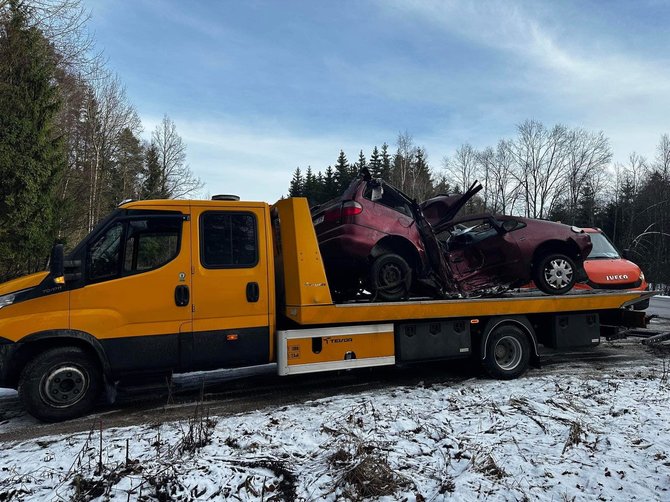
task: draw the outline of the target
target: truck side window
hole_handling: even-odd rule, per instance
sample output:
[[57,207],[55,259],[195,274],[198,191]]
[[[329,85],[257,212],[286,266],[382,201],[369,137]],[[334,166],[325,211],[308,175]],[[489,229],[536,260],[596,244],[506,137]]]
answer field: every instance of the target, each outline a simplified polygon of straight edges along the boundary
[[93,281],[98,281],[115,277],[119,274],[119,267],[121,246],[120,245],[122,235],[123,225],[121,222],[117,222],[90,245],[89,251],[87,257],[88,280]]
[[202,265],[206,268],[247,268],[254,267],[258,262],[256,219],[253,213],[239,212],[209,211],[201,215],[200,222],[201,241],[200,246],[200,258]]
[[124,258],[124,275],[152,270],[161,267],[176,257],[179,253],[179,249],[181,230],[181,218],[154,218],[139,220],[129,220],[127,229]]

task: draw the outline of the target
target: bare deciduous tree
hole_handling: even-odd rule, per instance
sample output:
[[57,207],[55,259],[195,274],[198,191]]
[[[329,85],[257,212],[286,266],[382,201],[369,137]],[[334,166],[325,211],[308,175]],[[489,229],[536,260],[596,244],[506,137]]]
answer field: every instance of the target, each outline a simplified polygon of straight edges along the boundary
[[556,125],[550,130],[546,128],[539,122],[529,119],[518,126],[518,136],[513,145],[512,151],[518,166],[516,176],[520,186],[522,199],[524,203],[524,212],[526,216],[536,218],[543,218],[548,214],[562,194],[558,189],[563,177],[566,155],[566,144],[568,140],[567,129],[561,125]]
[[567,150],[565,161],[565,181],[568,189],[567,200],[567,208],[572,224],[576,223],[577,211],[580,197],[586,185],[590,185],[591,189],[596,190],[602,178],[602,173],[611,160],[612,154],[608,139],[604,135],[602,131],[598,133],[591,133],[582,129],[575,129],[568,132],[565,146]]
[[177,132],[175,123],[166,115],[165,115],[152,134],[152,142],[158,153],[158,159],[161,172],[160,186],[161,196],[168,198],[183,198],[193,194],[202,188],[202,182],[194,176],[190,168],[186,163],[186,147],[181,137]]

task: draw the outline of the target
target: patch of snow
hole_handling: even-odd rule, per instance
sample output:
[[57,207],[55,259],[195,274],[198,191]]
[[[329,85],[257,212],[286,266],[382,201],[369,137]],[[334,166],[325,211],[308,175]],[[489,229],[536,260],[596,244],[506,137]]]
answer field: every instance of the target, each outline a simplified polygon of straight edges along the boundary
[[0,388],[0,398],[7,397],[14,397],[18,394],[16,390],[12,389],[4,388]]
[[98,500],[159,499],[162,495],[185,500],[227,499],[254,500],[342,500],[381,496],[386,500],[440,500],[451,496],[456,500],[504,499],[561,500],[670,500],[670,386],[667,362],[660,357],[612,365],[534,370],[521,379],[507,382],[473,379],[454,384],[408,386],[327,398],[281,408],[209,419],[204,409],[189,422],[160,423],[144,426],[101,430],[96,425],[89,433],[4,444],[0,450],[0,494],[33,500],[71,499],[88,492],[89,497]]

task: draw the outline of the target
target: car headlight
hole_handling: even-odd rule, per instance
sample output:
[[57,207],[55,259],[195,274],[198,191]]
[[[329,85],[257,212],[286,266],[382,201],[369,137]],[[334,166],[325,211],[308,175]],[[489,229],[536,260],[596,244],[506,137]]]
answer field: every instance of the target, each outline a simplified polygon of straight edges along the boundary
[[0,296],[0,309],[13,303],[16,297],[16,293],[11,293],[6,295]]
[[582,233],[583,231],[583,229],[579,227],[575,226],[571,226],[571,230],[576,233]]
[[645,276],[643,272],[641,270],[640,275],[640,280],[643,282],[645,282]]

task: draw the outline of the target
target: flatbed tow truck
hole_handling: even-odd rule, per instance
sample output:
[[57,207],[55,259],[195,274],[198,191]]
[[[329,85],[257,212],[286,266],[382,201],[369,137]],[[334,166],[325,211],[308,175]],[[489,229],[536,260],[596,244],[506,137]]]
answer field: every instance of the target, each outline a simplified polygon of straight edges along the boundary
[[273,204],[225,199],[206,201],[141,201],[124,203],[93,230],[65,259],[62,246],[55,246],[49,271],[0,284],[0,386],[18,389],[22,403],[31,414],[45,421],[63,420],[88,413],[102,392],[113,397],[116,383],[139,382],[190,371],[249,366],[276,362],[280,376],[388,365],[401,365],[466,357],[483,366],[493,378],[515,379],[538,359],[538,347],[567,348],[596,346],[602,336],[613,337],[625,329],[645,329],[645,314],[629,307],[650,297],[655,293],[636,291],[594,291],[555,296],[538,293],[509,293],[500,298],[418,299],[389,303],[362,301],[334,304],[306,199],[288,198]]

